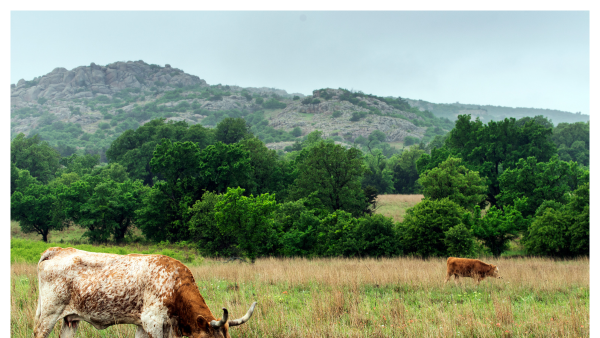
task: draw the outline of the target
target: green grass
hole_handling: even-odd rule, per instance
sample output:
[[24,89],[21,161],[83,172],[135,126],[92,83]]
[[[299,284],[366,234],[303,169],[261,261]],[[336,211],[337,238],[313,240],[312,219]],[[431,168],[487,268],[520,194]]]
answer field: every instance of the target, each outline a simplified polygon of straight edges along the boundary
[[195,265],[200,264],[204,261],[203,257],[198,255],[195,251],[184,246],[162,244],[152,245],[141,245],[137,244],[120,246],[112,245],[72,244],[68,242],[59,243],[55,242],[46,243],[42,241],[35,241],[24,239],[13,238],[11,241],[11,263],[24,263],[37,264],[42,253],[47,249],[51,247],[72,247],[81,250],[92,252],[110,253],[124,255],[132,253],[151,254],[160,254],[177,259],[187,264]]
[[[452,281],[445,286],[445,259],[424,260],[408,258],[388,259],[260,259],[254,264],[227,263],[210,261],[190,268],[206,303],[216,316],[222,315],[220,307],[226,307],[233,318],[242,316],[254,300],[259,303],[249,323],[230,329],[231,337],[485,337],[589,337],[589,259],[558,261],[547,259],[503,259],[487,261],[499,266],[503,279],[486,279],[477,287],[470,278],[462,278],[457,287]],[[17,263],[12,266],[11,288],[11,332],[13,337],[31,337],[37,296],[35,265]],[[97,331],[87,323],[82,323],[78,337],[134,337],[135,327],[128,325],[118,325],[102,331]],[[57,326],[50,337],[59,337]]]

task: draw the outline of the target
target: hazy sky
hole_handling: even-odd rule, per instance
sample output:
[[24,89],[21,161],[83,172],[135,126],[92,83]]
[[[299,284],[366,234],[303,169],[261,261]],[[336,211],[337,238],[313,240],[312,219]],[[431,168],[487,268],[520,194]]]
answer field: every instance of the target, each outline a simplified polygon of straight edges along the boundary
[[381,96],[399,96],[439,103],[453,102],[556,109],[589,114],[589,13],[584,11],[510,12],[417,12],[315,12],[307,11],[273,12],[11,12],[11,83],[44,75],[59,66],[69,69],[94,62],[102,66],[117,61],[141,60],[160,65],[168,64],[215,84],[278,88],[310,95],[312,90],[328,87],[353,89]]

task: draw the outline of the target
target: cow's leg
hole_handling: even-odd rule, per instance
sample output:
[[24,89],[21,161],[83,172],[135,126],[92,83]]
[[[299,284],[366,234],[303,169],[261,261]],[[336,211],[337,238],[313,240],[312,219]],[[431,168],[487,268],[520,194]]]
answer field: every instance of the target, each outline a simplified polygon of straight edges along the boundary
[[454,281],[456,286],[458,286],[459,275],[457,274],[455,274],[454,277]]
[[149,337],[145,330],[144,330],[142,326],[138,326],[135,334],[135,338],[147,338]]
[[60,318],[64,309],[66,306],[57,307],[48,310],[52,310],[42,314],[41,314],[38,322],[34,330],[34,338],[46,338],[50,333],[54,327],[56,323]]
[[447,273],[447,276],[446,276],[444,284],[446,284],[449,280],[452,275],[451,273]]
[[79,321],[68,321],[66,317],[65,317],[62,324],[59,337],[62,338],[74,338],[76,334],[78,327]]
[[164,328],[164,324],[168,323],[168,319],[166,316],[167,310],[160,307],[151,307],[143,310],[141,317],[142,325],[143,329],[147,334],[149,338],[163,338],[165,333]]

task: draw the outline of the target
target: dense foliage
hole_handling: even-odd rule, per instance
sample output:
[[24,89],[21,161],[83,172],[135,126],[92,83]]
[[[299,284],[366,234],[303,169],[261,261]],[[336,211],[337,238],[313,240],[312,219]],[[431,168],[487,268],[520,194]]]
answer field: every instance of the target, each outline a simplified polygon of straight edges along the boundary
[[[76,224],[86,229],[85,236],[93,243],[142,241],[180,243],[194,248],[203,255],[247,257],[252,261],[261,256],[313,256],[378,257],[399,255],[436,256],[473,256],[485,251],[500,257],[511,241],[519,239],[529,254],[561,256],[588,255],[589,245],[589,124],[561,125],[555,128],[543,117],[492,121],[486,124],[461,115],[448,136],[435,135],[440,122],[424,112],[416,112],[402,99],[379,98],[358,93],[343,92],[342,99],[359,103],[370,97],[416,115],[432,131],[430,143],[419,142],[400,151],[385,143],[385,134],[378,131],[354,141],[354,147],[342,147],[316,130],[302,137],[300,129],[284,132],[268,127],[262,110],[251,113],[247,111],[212,112],[214,128],[164,120],[164,116],[123,132],[106,147],[106,163],[102,162],[103,153],[56,150],[40,137],[16,136],[11,143],[11,218],[18,221],[24,232],[36,232],[47,242],[49,232]],[[374,213],[378,193],[424,194],[426,198],[410,209],[401,223]],[[97,109],[134,100],[130,93],[116,101],[98,97],[85,103]],[[126,113],[140,121],[167,108],[139,106]],[[277,97],[263,99],[244,93],[244,97],[266,109],[279,109],[283,107]],[[191,94],[217,101],[230,94],[222,88],[212,88]],[[265,140],[296,140],[285,152],[267,149]],[[177,90],[163,94],[157,101],[170,102],[183,92]],[[182,104],[167,109],[198,110],[198,106]],[[144,238],[131,235],[135,228],[140,229]],[[328,92],[321,92],[318,100],[328,100]],[[314,97],[306,104],[316,104]]]

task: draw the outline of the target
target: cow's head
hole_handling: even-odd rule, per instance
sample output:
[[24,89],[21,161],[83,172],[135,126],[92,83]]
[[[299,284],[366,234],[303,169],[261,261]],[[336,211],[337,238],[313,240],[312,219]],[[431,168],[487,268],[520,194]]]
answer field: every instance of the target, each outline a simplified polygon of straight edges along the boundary
[[256,306],[257,302],[254,302],[246,314],[241,318],[233,320],[228,320],[228,310],[223,307],[223,316],[221,319],[208,321],[207,319],[200,315],[197,318],[198,329],[197,332],[192,332],[190,336],[192,338],[231,338],[228,331],[230,326],[231,327],[243,324],[249,320]]
[[503,277],[499,276],[499,270],[497,266],[491,264],[489,272],[489,276],[496,278],[502,279],[501,278]]

